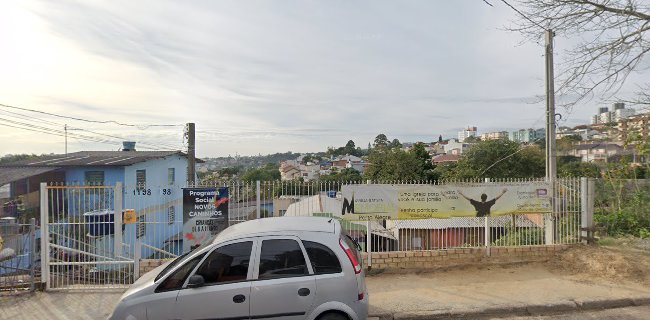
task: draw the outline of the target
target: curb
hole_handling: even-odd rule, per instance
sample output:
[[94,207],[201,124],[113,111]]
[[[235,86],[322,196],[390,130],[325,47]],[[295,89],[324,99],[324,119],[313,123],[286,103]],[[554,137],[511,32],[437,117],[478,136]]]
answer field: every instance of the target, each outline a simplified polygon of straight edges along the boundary
[[523,306],[513,306],[493,307],[481,309],[446,309],[391,313],[371,314],[368,319],[379,320],[413,320],[436,319],[470,319],[495,316],[535,316],[552,315],[583,311],[598,310],[650,305],[650,296],[634,298],[604,299],[579,299],[550,304],[533,305]]

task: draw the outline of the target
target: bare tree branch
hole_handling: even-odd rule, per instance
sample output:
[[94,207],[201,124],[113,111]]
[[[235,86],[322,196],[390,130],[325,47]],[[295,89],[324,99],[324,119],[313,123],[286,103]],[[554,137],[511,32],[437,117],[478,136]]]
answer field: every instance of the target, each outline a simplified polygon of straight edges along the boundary
[[[577,44],[565,52],[565,57],[559,64],[557,94],[573,98],[562,103],[569,107],[582,100],[596,95],[610,98],[616,95],[632,73],[642,70],[650,66],[644,63],[650,51],[650,1],[644,0],[514,0],[521,16],[515,21],[515,25],[507,30],[518,32],[528,39],[539,40],[543,34],[540,26],[553,30],[558,36],[577,40]],[[650,94],[639,94],[637,98],[650,101]]]

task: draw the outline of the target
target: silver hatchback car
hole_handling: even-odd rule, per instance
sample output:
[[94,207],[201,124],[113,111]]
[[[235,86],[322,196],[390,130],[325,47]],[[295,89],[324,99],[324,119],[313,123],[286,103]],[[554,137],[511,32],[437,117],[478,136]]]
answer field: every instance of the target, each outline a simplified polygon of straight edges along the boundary
[[342,229],[340,223],[336,219],[308,217],[280,217],[254,220],[231,226],[215,237],[213,241],[155,269],[138,279],[121,298],[110,319],[221,319],[350,320],[362,320],[367,318],[369,299],[357,244]]

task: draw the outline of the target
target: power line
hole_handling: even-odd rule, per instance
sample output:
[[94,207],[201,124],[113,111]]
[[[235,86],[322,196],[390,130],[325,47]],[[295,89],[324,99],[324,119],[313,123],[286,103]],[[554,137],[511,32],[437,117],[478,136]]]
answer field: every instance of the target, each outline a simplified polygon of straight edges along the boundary
[[170,127],[185,126],[182,124],[149,124],[143,125],[122,123],[114,120],[106,120],[102,121],[98,120],[93,120],[75,117],[61,115],[32,109],[13,106],[8,105],[4,104],[0,104],[0,107],[8,108],[26,111],[43,114],[51,116],[79,121],[91,123],[108,124],[114,124],[122,126],[134,127],[140,129],[146,129],[150,127]]
[[[0,121],[11,123],[12,124],[0,123],[0,125],[34,132],[47,134],[61,137],[65,137],[65,132],[51,128],[33,125],[24,122],[9,120],[11,119],[0,118]],[[68,133],[68,136],[75,139],[82,140],[99,143],[110,144],[114,145],[119,143],[119,142],[78,134],[72,133]],[[142,148],[150,150],[158,150],[161,148],[152,148],[143,146]],[[173,150],[177,148],[169,148]]]
[[[79,130],[99,135],[121,140],[122,141],[130,140],[128,139],[123,137],[106,134],[93,131],[85,129],[73,127],[68,127],[69,129],[67,130]],[[162,147],[171,149],[175,149],[178,147],[176,146],[165,144],[156,144],[144,141],[136,141],[139,143],[143,145],[148,145],[154,147]]]
[[[32,117],[17,112],[5,110],[0,110],[1,113],[5,113],[10,116],[26,120],[41,122],[50,125],[62,127],[64,126],[64,124]],[[149,146],[153,148],[144,147],[144,148],[153,150],[158,149],[182,149],[182,147],[172,145],[163,143],[158,143],[140,140],[139,143],[145,146]],[[123,141],[128,140],[127,138],[102,133],[86,129],[74,127],[68,127],[74,130],[78,130],[83,131],[94,134],[112,138],[119,139]],[[56,130],[60,133],[59,129],[54,129],[45,127],[41,127],[40,129],[47,130]],[[33,124],[20,123],[18,124],[25,125],[31,125]],[[75,134],[68,133],[71,137]]]

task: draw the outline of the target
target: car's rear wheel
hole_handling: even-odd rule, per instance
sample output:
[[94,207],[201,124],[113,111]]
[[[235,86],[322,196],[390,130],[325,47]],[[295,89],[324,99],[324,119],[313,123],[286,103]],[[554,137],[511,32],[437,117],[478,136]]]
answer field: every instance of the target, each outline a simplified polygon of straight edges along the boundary
[[318,317],[318,320],[349,320],[349,318],[345,314],[338,312],[328,312]]

